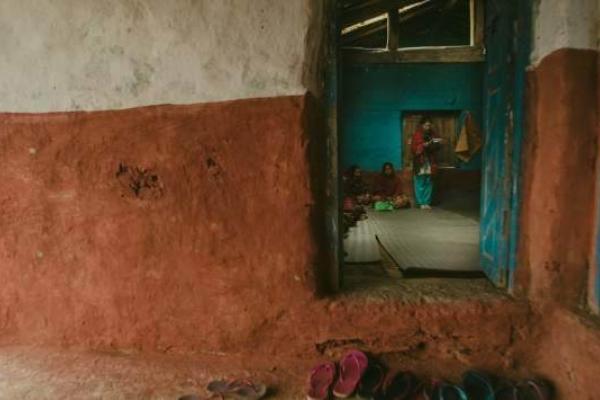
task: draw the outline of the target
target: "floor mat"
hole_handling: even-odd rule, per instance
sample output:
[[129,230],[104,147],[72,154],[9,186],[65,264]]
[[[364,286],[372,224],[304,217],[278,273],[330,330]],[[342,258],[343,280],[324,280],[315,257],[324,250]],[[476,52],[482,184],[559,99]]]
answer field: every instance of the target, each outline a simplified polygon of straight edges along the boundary
[[346,263],[374,263],[380,261],[379,247],[376,238],[377,233],[370,219],[358,221],[355,227],[350,228],[348,236],[344,241],[344,248],[347,253],[345,260]]
[[417,209],[409,209],[385,213],[369,211],[369,220],[380,244],[402,270],[407,271],[413,269],[437,271],[449,271],[476,272],[481,271],[479,255],[479,223],[478,219],[441,209],[436,209],[428,211]]

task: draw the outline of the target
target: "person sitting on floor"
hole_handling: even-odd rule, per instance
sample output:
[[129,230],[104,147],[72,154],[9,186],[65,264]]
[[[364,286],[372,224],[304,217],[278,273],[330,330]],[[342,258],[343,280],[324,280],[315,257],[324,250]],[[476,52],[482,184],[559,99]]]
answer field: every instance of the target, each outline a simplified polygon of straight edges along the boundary
[[344,194],[351,197],[355,199],[358,204],[369,204],[371,196],[370,196],[367,184],[364,181],[361,168],[357,165],[353,165],[349,170],[344,180]]
[[346,216],[350,215],[352,217],[350,226],[354,226],[359,219],[364,219],[366,215],[366,211],[363,206],[370,203],[370,195],[368,192],[368,188],[362,177],[362,171],[357,165],[353,165],[343,177],[344,189],[343,212]]
[[395,209],[410,207],[410,202],[408,197],[403,193],[401,183],[396,175],[394,167],[391,162],[384,162],[381,173],[377,178],[374,190],[373,201],[385,201],[393,203]]

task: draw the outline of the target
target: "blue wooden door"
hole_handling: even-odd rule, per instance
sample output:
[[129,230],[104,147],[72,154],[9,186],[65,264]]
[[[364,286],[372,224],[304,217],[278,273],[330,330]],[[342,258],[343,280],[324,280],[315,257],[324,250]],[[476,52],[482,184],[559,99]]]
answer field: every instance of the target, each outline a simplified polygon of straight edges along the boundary
[[499,286],[507,285],[511,226],[511,204],[512,164],[514,137],[515,48],[514,41],[516,14],[515,0],[487,0],[486,5],[486,24],[485,28],[486,42],[485,94],[484,125],[485,139],[483,151],[481,219],[481,237],[480,246],[482,267],[490,279]]

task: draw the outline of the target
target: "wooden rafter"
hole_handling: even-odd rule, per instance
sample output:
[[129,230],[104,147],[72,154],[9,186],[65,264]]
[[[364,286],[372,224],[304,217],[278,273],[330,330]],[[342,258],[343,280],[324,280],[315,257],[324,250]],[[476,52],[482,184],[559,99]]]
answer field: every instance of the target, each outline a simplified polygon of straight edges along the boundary
[[456,63],[471,62],[481,62],[485,60],[483,47],[459,46],[455,47],[422,48],[408,49],[401,49],[394,51],[381,51],[350,49],[345,49],[342,54],[344,63],[355,64],[382,64],[395,63],[452,62]]
[[421,0],[379,0],[366,3],[369,6],[362,6],[343,11],[341,19],[342,25],[344,27],[352,25],[386,13],[391,10],[400,8],[414,4],[419,2]]
[[342,36],[342,45],[351,45],[357,41],[378,33],[382,31],[386,30],[387,22],[386,20],[383,20],[371,25],[368,25],[357,30],[349,33]]
[[344,11],[345,10],[354,10],[367,7],[380,0],[343,0],[338,4],[340,4],[340,8]]
[[427,3],[417,8],[416,8],[409,13],[400,17],[399,23],[402,24],[414,18],[422,15],[432,11],[436,8],[436,4],[432,2],[433,3]]
[[[348,3],[342,14],[342,20],[361,22],[382,14],[388,14],[386,19],[363,26],[342,36],[342,44],[345,48],[343,55],[344,62],[355,63],[404,63],[427,62],[481,62],[485,60],[484,35],[484,0],[471,0],[470,11],[471,36],[470,45],[462,46],[447,46],[397,49],[396,33],[388,26],[388,46],[387,50],[362,49],[357,46],[353,48],[352,46],[361,40],[368,39],[386,29],[386,22],[395,20],[389,16],[392,12],[394,17],[400,16],[393,25],[398,26],[414,18],[438,9],[442,12],[445,8],[449,8],[457,0],[432,0],[417,7],[412,8],[405,13],[398,15],[397,10],[420,2],[423,0],[364,0],[360,2]],[[386,11],[387,6],[393,8]]]
[[400,32],[399,34],[400,27],[399,16],[398,12],[395,8],[394,10],[388,12],[387,39],[387,49],[391,51],[398,49],[400,40]]
[[397,41],[395,47],[393,40],[398,34],[392,27],[397,27],[401,24],[406,22],[413,18],[414,18],[431,11],[435,8],[435,3],[427,3],[422,6],[417,8],[409,13],[400,16],[396,23],[392,24],[389,15],[394,12],[388,13],[388,20],[377,21],[377,22],[370,25],[366,25],[356,30],[343,35],[342,38],[342,44],[345,45],[350,46],[358,40],[378,33],[386,29],[386,24],[388,31],[388,49],[393,49],[397,48]]

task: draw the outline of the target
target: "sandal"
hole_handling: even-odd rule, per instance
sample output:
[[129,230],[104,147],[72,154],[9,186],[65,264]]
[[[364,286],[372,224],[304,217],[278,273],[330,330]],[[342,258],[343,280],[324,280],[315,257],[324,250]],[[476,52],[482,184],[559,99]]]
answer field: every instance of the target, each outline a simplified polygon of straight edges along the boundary
[[[189,394],[191,395],[185,395],[181,397],[178,398],[178,400],[202,400],[200,397],[194,394]],[[218,400],[218,399],[222,400],[223,398],[223,396],[215,394],[209,398],[203,400]]]
[[467,371],[463,377],[463,387],[469,399],[488,400],[495,400],[495,395],[493,385],[489,376],[484,373],[476,371]]
[[336,372],[335,364],[329,362],[316,366],[311,372],[309,382],[309,387],[307,395],[307,400],[326,400],[329,396],[329,392],[335,378]]
[[442,382],[435,385],[433,391],[433,395],[431,396],[431,400],[469,400],[464,390],[459,386],[454,385],[449,383]]
[[383,391],[386,375],[385,367],[380,363],[374,360],[369,360],[368,366],[359,384],[357,391],[357,399],[362,400],[372,400],[379,399]]
[[411,399],[412,400],[431,400],[432,398],[432,394],[425,384],[420,384]]
[[256,384],[246,380],[235,380],[231,381],[223,380],[216,380],[218,381],[213,381],[208,384],[207,389],[215,395],[221,396],[223,399],[242,400],[258,400],[264,397],[267,391],[266,385],[259,383]]
[[530,380],[527,380],[521,383],[517,386],[518,388],[519,400],[549,400],[553,398],[553,389],[550,383],[546,381],[539,379],[534,379]]
[[392,373],[387,376],[384,390],[386,399],[393,400],[410,400],[416,393],[419,388],[418,382],[415,376],[411,372],[402,371],[398,372]]
[[365,354],[357,350],[352,350],[345,355],[340,362],[339,374],[338,379],[333,389],[333,393],[336,397],[344,399],[349,397],[354,393],[366,370],[368,365],[368,360]]
[[499,388],[495,391],[495,400],[519,400],[518,388],[513,384],[509,382],[504,382],[506,383],[501,384]]

